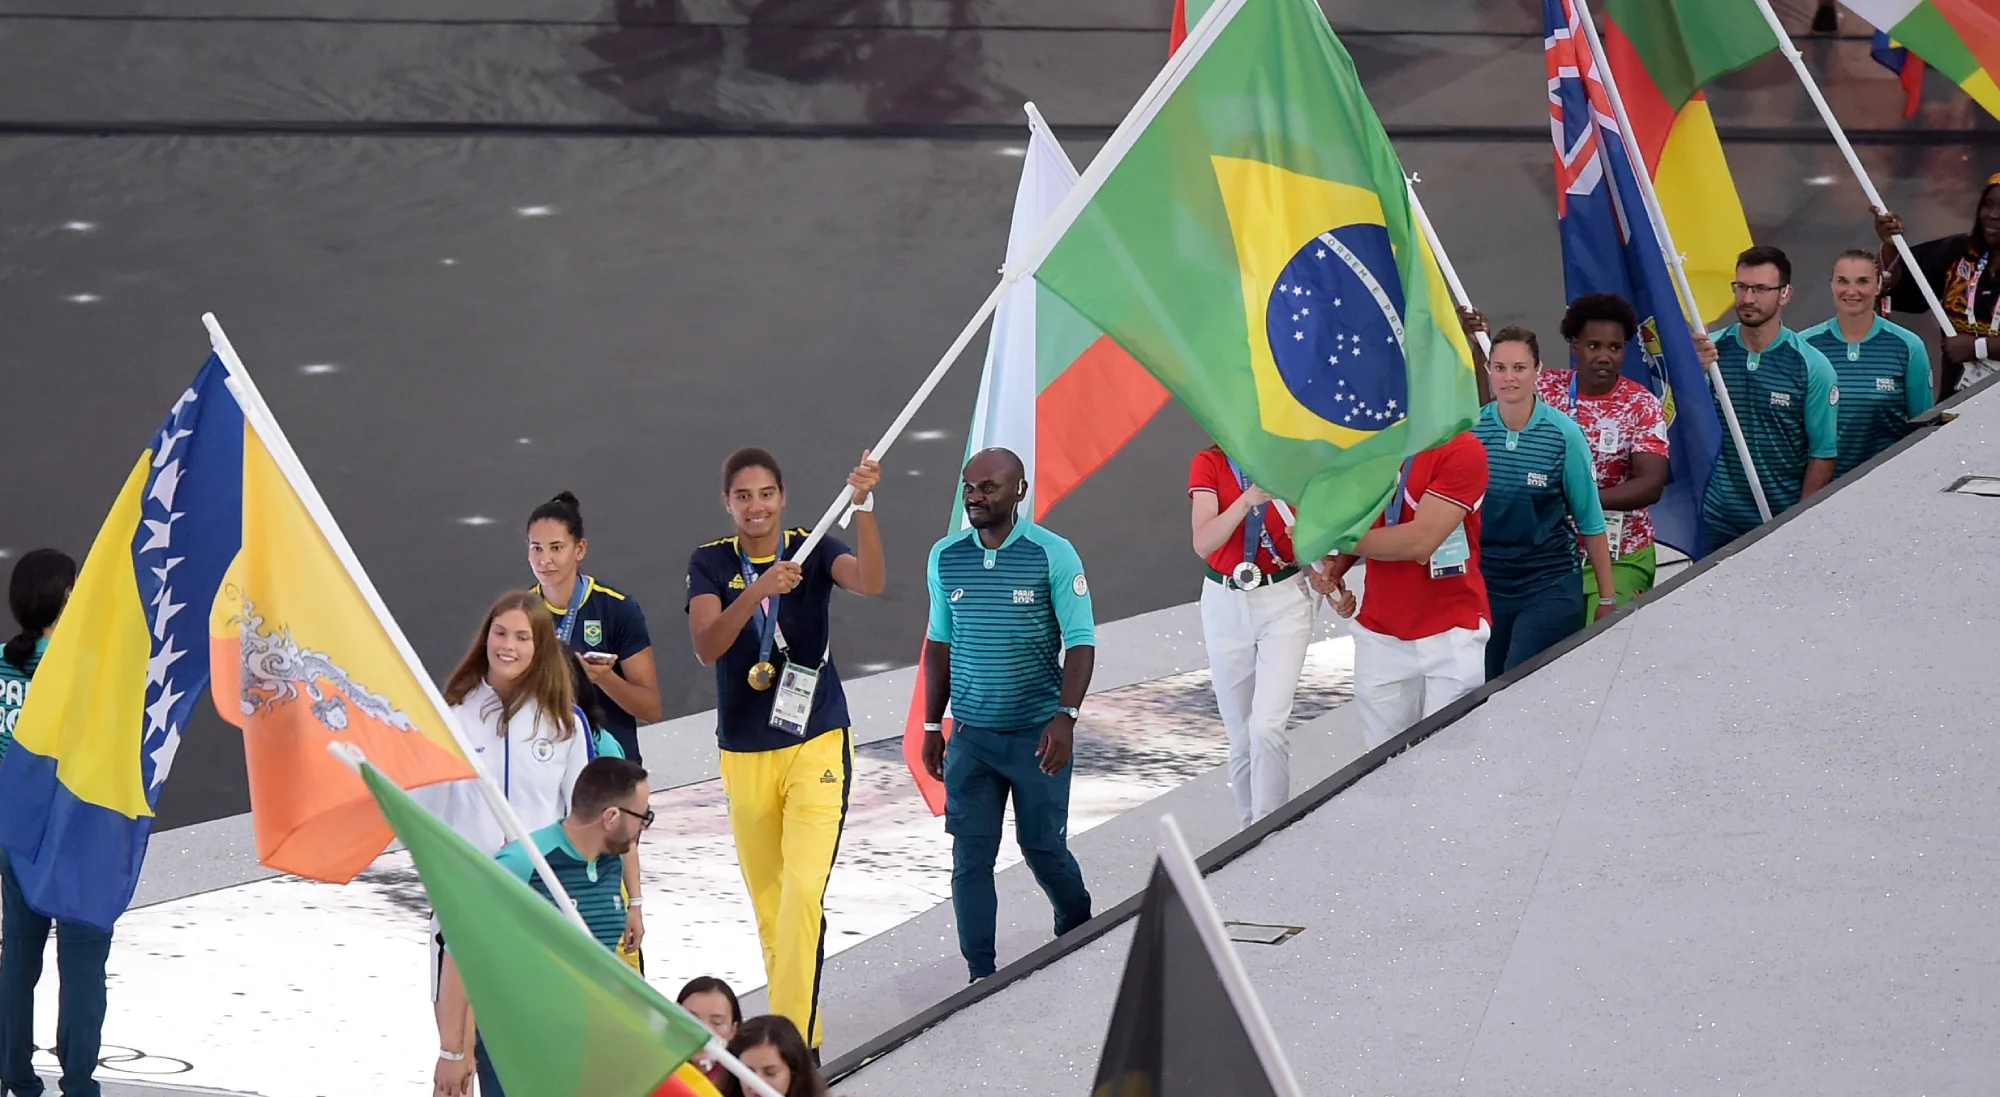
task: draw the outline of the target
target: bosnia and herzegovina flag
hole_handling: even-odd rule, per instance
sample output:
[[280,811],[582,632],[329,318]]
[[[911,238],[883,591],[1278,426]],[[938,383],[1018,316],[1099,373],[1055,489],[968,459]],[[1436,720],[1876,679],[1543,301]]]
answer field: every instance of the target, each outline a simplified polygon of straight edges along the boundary
[[56,918],[109,928],[130,901],[143,862],[155,809],[192,711],[213,676],[222,714],[244,729],[261,860],[284,871],[344,882],[387,846],[389,833],[361,782],[324,752],[330,738],[352,739],[408,785],[471,775],[434,706],[427,706],[411,672],[397,666],[380,620],[350,612],[362,600],[304,511],[226,384],[227,368],[212,354],[131,471],[92,547],[37,673],[0,774],[0,844],[31,907]]
[[134,466],[90,550],[16,722],[16,744],[0,765],[0,844],[8,853],[9,869],[30,905],[46,915],[108,929],[130,901],[145,855],[155,808],[185,728],[210,674],[205,611],[240,545],[244,419],[224,384],[225,370],[213,356],[176,402],[153,440]]
[[[1993,74],[2000,66],[2000,12],[1990,0],[1848,0],[1848,7],[1894,43],[1878,42],[1878,46],[1906,49],[1958,85],[1991,114],[2000,118],[2000,91]],[[1891,67],[1907,77],[1911,69],[1891,63]],[[1889,64],[1878,49],[1877,58]],[[1906,94],[1911,86],[1906,78]],[[1906,108],[1905,117],[1914,112]]]
[[1471,359],[1440,272],[1409,211],[1404,173],[1343,49],[1312,0],[1219,0],[1176,58],[1178,80],[1139,131],[1035,276],[1112,337],[1167,387],[1257,484],[1297,507],[1296,544],[1302,561],[1354,544],[1383,509],[1404,456],[1436,445],[1469,426],[1477,404]]
[[1702,501],[1722,443],[1721,425],[1692,341],[1692,334],[1605,89],[1597,60],[1591,55],[1572,0],[1543,0],[1547,67],[1566,296],[1569,301],[1590,293],[1615,293],[1633,304],[1641,320],[1639,337],[1628,345],[1622,372],[1660,397],[1669,430],[1670,479],[1661,499],[1650,508],[1659,541],[1696,557],[1705,543],[1700,534]]
[[1736,256],[1753,242],[1702,87],[1778,48],[1776,38],[1751,0],[1600,0],[1605,60],[1621,94],[1645,166],[1694,291],[1701,323],[1717,318],[1730,308]]

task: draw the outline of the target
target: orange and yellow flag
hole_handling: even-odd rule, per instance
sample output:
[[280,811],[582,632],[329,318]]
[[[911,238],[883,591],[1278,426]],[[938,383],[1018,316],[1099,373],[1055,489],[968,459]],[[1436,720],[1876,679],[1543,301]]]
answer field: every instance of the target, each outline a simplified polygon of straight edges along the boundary
[[242,546],[214,598],[209,621],[213,697],[223,717],[243,729],[259,860],[266,866],[329,883],[349,881],[387,847],[393,835],[362,780],[328,753],[328,744],[339,739],[359,746],[375,769],[405,789],[474,775],[450,733],[447,718],[427,692],[248,420],[243,430]]

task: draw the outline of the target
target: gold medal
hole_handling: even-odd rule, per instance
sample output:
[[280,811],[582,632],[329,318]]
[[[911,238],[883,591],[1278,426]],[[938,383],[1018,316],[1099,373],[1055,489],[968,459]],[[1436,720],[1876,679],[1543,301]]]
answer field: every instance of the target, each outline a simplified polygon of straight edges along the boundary
[[751,668],[747,675],[748,683],[754,690],[763,691],[770,689],[775,681],[775,666],[769,661],[760,661]]

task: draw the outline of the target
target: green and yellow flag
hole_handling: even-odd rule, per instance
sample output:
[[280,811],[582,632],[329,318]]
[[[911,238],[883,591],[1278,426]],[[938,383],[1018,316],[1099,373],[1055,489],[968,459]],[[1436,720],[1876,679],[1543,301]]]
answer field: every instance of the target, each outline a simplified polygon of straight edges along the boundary
[[1111,337],[1170,390],[1255,483],[1297,507],[1296,545],[1301,561],[1354,544],[1388,502],[1402,460],[1469,427],[1477,405],[1471,358],[1440,271],[1411,214],[1402,168],[1343,48],[1312,0],[1219,0],[1213,19],[1186,42],[1156,112],[1136,112],[1099,157],[1115,156],[1093,196],[1038,269],[1035,278]]
[[668,1000],[604,946],[560,914],[554,905],[481,853],[369,765],[361,774],[392,828],[411,853],[463,981],[484,1043],[505,1088],[512,1097],[642,1097],[651,1094],[708,1042],[709,1034],[695,1018]]

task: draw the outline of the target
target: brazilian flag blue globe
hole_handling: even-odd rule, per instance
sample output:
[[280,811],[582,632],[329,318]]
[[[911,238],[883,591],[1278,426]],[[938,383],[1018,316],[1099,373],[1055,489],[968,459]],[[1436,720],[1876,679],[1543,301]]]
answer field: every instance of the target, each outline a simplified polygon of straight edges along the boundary
[[1312,0],[1217,0],[1206,35],[1199,26],[1177,60],[1191,66],[1036,272],[1037,280],[1104,331],[1165,385],[1257,484],[1297,508],[1296,544],[1302,561],[1354,545],[1387,503],[1403,460],[1468,428],[1478,407],[1472,360],[1441,273],[1409,207],[1402,168],[1341,44]]

